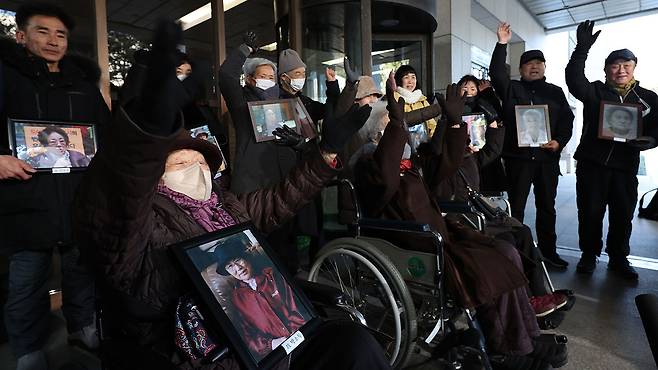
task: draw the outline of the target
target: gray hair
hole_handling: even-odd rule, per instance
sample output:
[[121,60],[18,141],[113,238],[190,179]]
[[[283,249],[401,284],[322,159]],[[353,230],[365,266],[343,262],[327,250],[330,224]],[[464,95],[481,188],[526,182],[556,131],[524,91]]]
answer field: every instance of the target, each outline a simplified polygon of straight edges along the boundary
[[277,74],[277,68],[275,63],[265,58],[256,57],[254,58],[250,58],[246,59],[242,69],[245,76],[249,75],[249,76],[253,75],[258,67],[263,65],[267,65],[272,67],[275,77]]

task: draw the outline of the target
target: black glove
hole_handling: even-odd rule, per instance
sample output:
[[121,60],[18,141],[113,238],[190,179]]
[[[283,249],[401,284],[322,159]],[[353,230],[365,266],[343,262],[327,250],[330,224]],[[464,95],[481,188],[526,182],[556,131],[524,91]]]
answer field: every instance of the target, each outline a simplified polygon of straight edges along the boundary
[[347,57],[345,57],[344,60],[344,67],[346,75],[347,81],[353,84],[357,82],[360,78],[360,74],[354,69],[352,69],[352,67]]
[[243,43],[252,49],[252,53],[254,53],[259,49],[258,44],[258,38],[255,32],[251,31],[248,31],[244,34],[243,39]]
[[328,110],[322,124],[322,139],[320,143],[320,149],[328,153],[336,153],[340,152],[349,139],[364,125],[370,114],[372,109],[368,104],[361,107],[357,104],[353,104],[351,108],[343,115],[339,117],[335,117],[331,109]]
[[389,124],[394,124],[402,127],[406,127],[406,123],[404,117],[404,112],[405,100],[401,96],[397,102],[395,99],[394,93],[395,91],[395,82],[393,73],[391,73],[387,81],[386,86],[387,108],[389,112],[389,117],[390,121]]
[[646,150],[655,147],[656,140],[653,137],[649,136],[640,136],[635,139],[628,140],[626,143],[631,146],[639,150]]
[[486,120],[489,124],[495,121],[500,121],[498,114],[494,107],[487,102],[482,99],[478,99],[477,103],[480,109],[484,114]]
[[446,91],[446,97],[444,100],[442,96],[438,96],[439,102],[448,121],[449,125],[463,124],[462,117],[464,106],[465,100],[465,96],[462,96],[461,92],[457,85],[453,83],[447,86]]
[[590,49],[597,39],[601,31],[600,30],[593,34],[594,21],[587,20],[580,23],[577,28],[577,47],[584,48],[588,50]]
[[146,74],[142,87],[138,88],[139,94],[139,105],[137,115],[143,129],[153,134],[167,135],[172,133],[176,122],[177,115],[181,108],[192,100],[176,77],[175,71],[179,60],[179,53],[177,46],[182,42],[182,31],[181,26],[171,21],[161,20],[156,27],[151,50],[147,59]]
[[286,146],[290,147],[295,150],[301,150],[306,141],[304,137],[293,130],[289,127],[284,125],[284,126],[275,129],[272,133],[277,137],[274,142],[278,145]]

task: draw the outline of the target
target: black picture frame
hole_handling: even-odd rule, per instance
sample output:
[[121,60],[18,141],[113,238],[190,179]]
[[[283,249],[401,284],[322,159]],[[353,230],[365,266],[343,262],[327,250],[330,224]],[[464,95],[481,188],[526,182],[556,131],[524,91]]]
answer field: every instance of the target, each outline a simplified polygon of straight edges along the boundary
[[[202,235],[173,245],[171,249],[180,262],[215,321],[213,322],[228,340],[246,367],[251,370],[271,368],[293,351],[306,338],[310,337],[321,321],[310,302],[278,259],[276,255],[251,223],[245,223]],[[248,337],[248,333],[263,333],[256,331],[252,331],[250,317],[268,317],[268,312],[244,312],[246,303],[253,299],[260,300],[269,297],[274,300],[285,298],[287,316],[281,312],[275,312],[282,325],[282,330],[292,332],[283,343],[265,354],[257,352],[253,343],[263,343],[262,338],[255,334],[256,339]],[[245,268],[233,270],[239,276],[257,271],[266,278],[254,276],[255,282],[264,282],[257,296],[249,293],[255,289],[234,277],[221,276],[230,274],[226,269],[222,273],[217,265],[223,262],[232,266],[241,266]],[[253,258],[244,256],[230,258],[236,255],[236,250],[253,254],[254,258],[263,258],[260,265]],[[249,262],[251,270],[239,264],[239,258]],[[268,288],[268,281],[276,287],[271,294]],[[219,276],[227,280],[221,281]],[[281,320],[282,315],[287,318]]]
[[317,126],[308,112],[305,106],[300,98],[295,98],[296,102],[295,107],[295,111],[296,119],[299,123],[300,131],[301,135],[309,139],[313,139],[317,137],[318,133]]
[[[10,146],[13,156],[30,164],[37,172],[60,173],[69,173],[73,171],[81,171],[85,170],[98,150],[97,130],[94,124],[79,122],[70,122],[20,119],[8,118],[7,125]],[[53,142],[44,144],[45,139]]]
[[470,145],[477,149],[481,149],[485,146],[486,142],[486,131],[488,127],[486,119],[484,113],[472,113],[462,115],[462,121],[467,124],[467,128],[469,135],[470,141]]
[[[642,106],[637,104],[622,103],[606,101],[600,102],[600,110],[598,128],[598,138],[608,140],[623,142],[637,139],[642,133]],[[614,127],[613,121],[619,121],[613,116],[618,116],[616,112],[625,112],[620,118],[626,122],[620,122],[616,125],[625,127]]]
[[[540,147],[552,140],[551,135],[550,121],[548,105],[544,104],[542,105],[515,105],[516,128],[517,136],[517,141],[518,147]],[[530,125],[534,129],[535,133],[530,132]]]
[[275,140],[277,138],[272,133],[273,130],[284,125],[288,126],[296,132],[301,134],[301,125],[297,116],[295,107],[297,99],[279,99],[277,100],[269,100],[248,102],[248,107],[255,139],[257,143]]

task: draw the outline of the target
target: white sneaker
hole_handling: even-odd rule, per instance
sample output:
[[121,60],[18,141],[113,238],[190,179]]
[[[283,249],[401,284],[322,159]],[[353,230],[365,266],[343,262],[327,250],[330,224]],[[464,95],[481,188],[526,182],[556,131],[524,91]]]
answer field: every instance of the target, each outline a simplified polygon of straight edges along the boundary
[[85,349],[90,350],[94,350],[98,349],[100,344],[98,334],[95,323],[87,326],[78,331],[69,334],[68,339],[69,344],[76,345]]
[[48,366],[45,354],[42,350],[37,350],[24,355],[18,358],[16,370],[47,370]]

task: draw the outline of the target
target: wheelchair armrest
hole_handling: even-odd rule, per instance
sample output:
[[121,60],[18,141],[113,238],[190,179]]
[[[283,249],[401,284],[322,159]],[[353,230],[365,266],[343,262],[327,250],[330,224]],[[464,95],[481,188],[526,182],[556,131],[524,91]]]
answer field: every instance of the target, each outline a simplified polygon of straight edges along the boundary
[[499,191],[480,191],[480,195],[481,194],[486,197],[503,197],[505,196],[505,192]]
[[406,232],[426,232],[431,231],[431,227],[427,224],[424,224],[415,222],[398,220],[391,220],[368,218],[362,218],[358,220],[358,226],[362,228],[371,229],[379,229],[396,230]]
[[303,292],[307,295],[311,302],[332,306],[341,303],[344,299],[344,293],[337,288],[322,284],[300,279],[295,279],[297,284],[298,284]]
[[448,213],[475,213],[475,209],[471,203],[467,201],[444,201],[442,202],[438,202],[438,206],[440,207],[441,211]]

